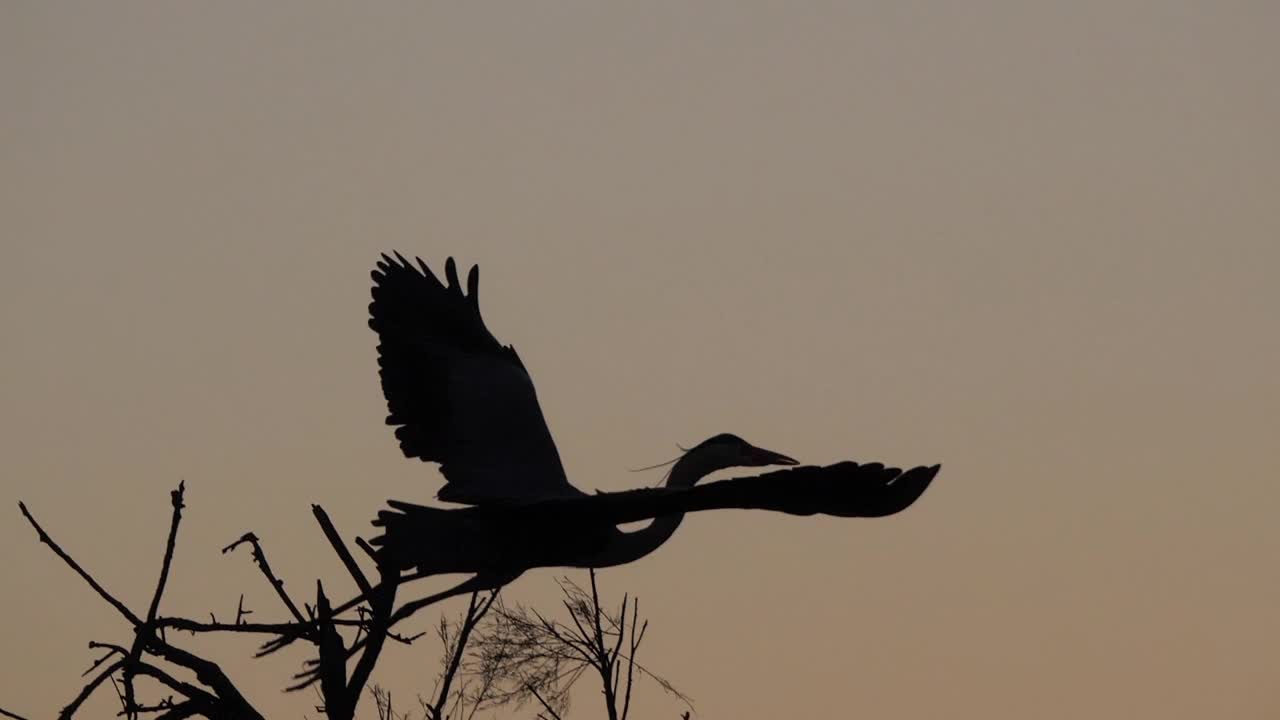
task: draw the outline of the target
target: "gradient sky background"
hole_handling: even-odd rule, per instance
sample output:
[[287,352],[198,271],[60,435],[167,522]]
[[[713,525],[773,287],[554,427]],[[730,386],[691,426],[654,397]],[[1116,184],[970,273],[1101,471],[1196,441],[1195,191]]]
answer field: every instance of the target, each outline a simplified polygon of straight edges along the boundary
[[[607,592],[637,594],[652,624],[641,658],[693,695],[701,718],[1274,718],[1280,716],[1280,454],[1280,141],[1280,8],[1271,2],[1092,1],[1060,3],[555,2],[484,3],[4,3],[0,13],[0,410],[3,568],[0,707],[46,717],[75,695],[94,640],[126,640],[126,626],[41,545],[16,511],[18,498],[114,592],[141,608],[153,587],[167,525],[169,490],[185,477],[189,506],[164,612],[232,616],[240,592],[262,620],[283,615],[246,555],[221,557],[219,547],[254,529],[291,589],[305,594],[319,575],[341,595],[351,590],[308,511],[321,502],[348,535],[361,534],[386,497],[425,501],[439,486],[434,469],[402,459],[383,417],[372,334],[365,326],[370,268],[383,249],[480,264],[488,325],[526,358],[573,482],[614,491],[658,480],[625,472],[723,430],[816,464],[847,458],[945,466],[934,488],[905,515],[877,521],[714,513],[692,517],[668,545],[637,564],[601,575]],[[250,640],[198,645],[225,662],[262,709],[280,718],[312,714],[315,698],[277,693],[303,656],[253,664]],[[403,699],[430,688],[435,646],[390,649],[376,678]],[[554,571],[523,577],[510,597],[551,603]],[[680,705],[646,689],[638,717],[675,718]],[[573,717],[598,716],[596,695],[584,693]],[[89,716],[113,712],[109,689]]]

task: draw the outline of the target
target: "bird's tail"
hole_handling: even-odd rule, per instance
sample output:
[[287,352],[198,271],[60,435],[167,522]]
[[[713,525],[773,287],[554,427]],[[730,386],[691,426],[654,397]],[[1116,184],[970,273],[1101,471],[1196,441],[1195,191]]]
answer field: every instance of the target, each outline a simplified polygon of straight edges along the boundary
[[377,549],[381,561],[399,570],[409,570],[414,568],[429,569],[432,557],[441,558],[451,543],[449,528],[449,510],[390,500],[388,509],[381,510],[372,524],[383,529],[382,534],[371,539],[370,543]]

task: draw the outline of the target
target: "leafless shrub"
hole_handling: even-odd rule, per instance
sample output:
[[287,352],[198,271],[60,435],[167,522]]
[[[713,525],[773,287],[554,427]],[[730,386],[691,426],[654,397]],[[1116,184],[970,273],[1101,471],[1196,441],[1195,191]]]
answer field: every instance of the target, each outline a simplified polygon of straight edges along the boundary
[[628,720],[636,675],[648,678],[692,708],[692,700],[666,680],[639,663],[636,658],[649,623],[638,616],[638,600],[625,595],[615,612],[603,607],[594,570],[590,570],[589,590],[566,578],[558,581],[563,594],[562,603],[568,622],[558,620],[526,605],[508,606],[499,601],[473,638],[464,669],[488,693],[482,704],[489,707],[511,704],[520,707],[535,702],[539,709],[536,716],[545,720],[562,720],[569,707],[571,689],[585,674],[599,678],[608,720]]

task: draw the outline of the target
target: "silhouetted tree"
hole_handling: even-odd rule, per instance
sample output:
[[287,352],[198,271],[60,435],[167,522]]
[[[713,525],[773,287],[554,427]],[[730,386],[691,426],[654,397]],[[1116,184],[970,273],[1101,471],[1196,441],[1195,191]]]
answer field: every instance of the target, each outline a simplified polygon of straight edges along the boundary
[[[357,706],[388,639],[410,644],[415,638],[393,634],[392,626],[443,598],[438,594],[394,606],[398,588],[427,574],[402,575],[399,567],[358,537],[355,544],[373,560],[378,574],[370,581],[321,507],[313,504],[313,513],[329,545],[341,561],[360,592],[353,600],[334,606],[317,579],[314,604],[297,602],[271,567],[258,537],[250,531],[223,549],[224,554],[245,546],[291,619],[277,623],[250,622],[242,594],[232,621],[161,615],[160,608],[174,558],[186,487],[181,483],[171,494],[172,514],[156,587],[145,613],[132,610],[109,592],[48,534],[22,502],[19,509],[44,543],[132,626],[133,637],[122,643],[91,641],[88,647],[104,652],[84,674],[89,680],[58,716],[70,719],[92,694],[109,680],[119,696],[121,715],[132,720],[144,716],[170,720],[192,717],[251,719],[263,717],[219,665],[177,645],[170,636],[177,630],[195,635],[227,632],[270,636],[256,654],[260,657],[302,640],[315,646],[316,654],[287,690],[316,686],[322,702],[317,708],[329,720],[354,720]],[[609,720],[628,720],[635,675],[650,678],[688,704],[688,698],[635,660],[648,625],[639,619],[637,602],[625,594],[616,612],[602,607],[595,572],[591,569],[589,591],[567,579],[561,581],[568,622],[550,619],[531,607],[502,605],[495,589],[472,593],[468,608],[456,625],[442,621],[438,631],[446,648],[433,699],[419,702],[425,720],[459,720],[472,717],[479,708],[536,701],[545,720],[561,720],[572,686],[589,670],[599,678]],[[486,508],[438,511],[442,519],[462,518],[493,532],[501,532],[506,520],[534,513],[534,507],[501,512]],[[804,497],[773,488],[771,475],[721,482],[772,493],[771,497]],[[140,700],[135,681],[142,677],[162,688],[162,700]],[[618,515],[616,522],[654,517],[669,511],[658,497],[637,516]],[[388,695],[380,690],[373,695],[384,720],[396,718]],[[562,512],[586,512],[574,500],[557,505]],[[176,667],[192,673],[195,683],[176,678],[171,672]],[[609,494],[589,498],[604,504],[591,508],[608,510]],[[0,716],[22,718],[6,709]],[[927,467],[925,481],[937,470]]]
[[[104,652],[83,675],[90,677],[79,693],[60,711],[58,718],[71,718],[97,689],[110,680],[121,702],[121,715],[132,720],[145,715],[160,720],[177,720],[197,716],[217,719],[250,720],[263,718],[219,665],[175,644],[169,636],[174,630],[196,634],[230,632],[302,637],[316,646],[318,655],[291,689],[300,689],[318,681],[322,704],[318,709],[330,720],[350,720],[387,639],[412,641],[392,634],[389,627],[399,574],[380,566],[377,586],[365,576],[322,508],[313,505],[313,512],[327,540],[366,598],[355,619],[338,619],[319,580],[316,584],[315,605],[299,604],[290,596],[268,562],[258,537],[249,532],[222,550],[226,554],[245,544],[251,547],[253,558],[294,621],[282,623],[255,623],[245,620],[251,611],[245,609],[241,595],[234,621],[221,623],[211,614],[209,621],[160,615],[160,608],[174,556],[184,503],[185,487],[182,483],[171,494],[172,515],[157,584],[145,614],[135,612],[110,593],[48,534],[22,502],[19,509],[42,541],[133,627],[133,638],[123,643],[90,641],[89,648]],[[163,699],[147,702],[139,699],[136,679],[148,678],[162,687]],[[195,675],[195,683],[179,680],[170,671],[179,667]],[[349,673],[346,660],[356,646],[361,648]],[[343,632],[356,634],[352,640],[345,638]]]

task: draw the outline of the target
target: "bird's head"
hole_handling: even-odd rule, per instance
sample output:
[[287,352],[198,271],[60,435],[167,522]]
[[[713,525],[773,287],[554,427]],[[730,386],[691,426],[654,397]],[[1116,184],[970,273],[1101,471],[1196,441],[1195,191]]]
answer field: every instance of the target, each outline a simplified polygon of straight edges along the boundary
[[691,486],[708,474],[724,469],[736,467],[756,467],[774,465],[797,465],[798,461],[788,456],[752,445],[736,435],[724,433],[712,437],[685,451],[673,467],[668,480],[668,486]]
[[712,437],[689,450],[686,455],[697,453],[708,458],[720,459],[722,467],[753,467],[773,465],[797,465],[798,461],[788,456],[752,445],[738,436],[726,432]]

